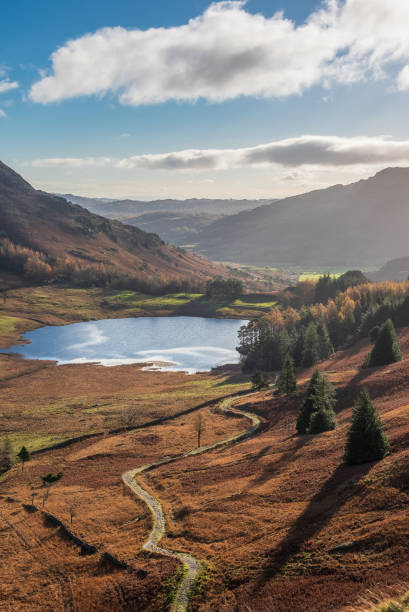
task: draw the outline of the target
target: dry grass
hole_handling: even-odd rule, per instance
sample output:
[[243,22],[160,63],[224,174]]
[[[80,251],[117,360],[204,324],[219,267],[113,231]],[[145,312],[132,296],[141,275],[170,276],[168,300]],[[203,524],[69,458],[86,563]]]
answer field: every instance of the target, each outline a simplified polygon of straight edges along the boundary
[[[161,499],[168,518],[169,532],[163,544],[178,550],[187,550],[208,563],[210,581],[203,592],[195,597],[193,608],[205,612],[301,612],[311,608],[315,612],[364,610],[363,606],[381,606],[383,598],[400,601],[403,585],[409,583],[409,331],[400,335],[405,360],[383,368],[361,371],[360,366],[370,346],[364,343],[339,354],[322,365],[338,390],[338,430],[315,436],[294,436],[294,427],[298,404],[262,392],[253,398],[251,408],[262,416],[263,426],[260,435],[234,446],[181,460],[145,474],[143,483]],[[119,475],[126,470],[197,446],[194,413],[151,428],[90,440],[34,457],[22,472],[18,465],[1,485],[0,550],[0,609],[38,611],[69,608],[74,600],[78,610],[164,610],[176,568],[170,561],[147,556],[140,550],[152,522],[144,506],[124,495]],[[91,430],[113,422],[127,406],[139,406],[144,419],[172,412],[242,386],[242,379],[225,371],[188,377],[179,373],[141,372],[140,367],[65,366],[0,358],[0,397],[2,430],[37,437],[43,435],[63,436]],[[354,398],[363,384],[369,387],[391,443],[391,454],[380,463],[347,468],[341,461]],[[39,513],[29,514],[21,508],[36,493],[37,505],[42,503],[41,475],[62,470],[64,477],[52,487],[45,509],[69,523],[71,506],[76,506],[72,529],[93,544],[148,572],[145,581],[114,568],[101,566],[98,554],[83,558],[72,544],[61,539],[57,530],[44,525]],[[240,420],[208,409],[202,411],[206,425],[202,437],[203,444],[222,439],[247,426]],[[299,373],[305,386],[312,370]],[[383,593],[379,600],[370,601],[369,592]],[[250,398],[243,398],[237,402],[244,406]]]

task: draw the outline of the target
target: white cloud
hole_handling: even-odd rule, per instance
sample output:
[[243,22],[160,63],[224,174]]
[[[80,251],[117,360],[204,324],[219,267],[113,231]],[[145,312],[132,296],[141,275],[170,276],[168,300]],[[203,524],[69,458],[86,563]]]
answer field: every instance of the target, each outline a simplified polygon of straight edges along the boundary
[[263,167],[271,165],[292,168],[305,166],[324,167],[332,167],[365,166],[377,164],[409,164],[409,141],[397,141],[382,137],[346,137],[305,135],[250,147],[234,149],[195,149],[159,154],[143,154],[120,159],[104,157],[38,159],[29,163],[34,167],[59,167],[78,168],[94,166],[99,167],[109,166],[119,169],[129,169],[140,168],[156,170],[224,170],[243,167]]
[[400,91],[404,91],[409,89],[409,65],[406,65],[401,71],[398,76],[398,88]]
[[[141,30],[127,30],[121,27],[108,27],[67,42],[51,55],[52,70],[32,86],[29,97],[36,102],[49,103],[78,96],[115,93],[123,104],[137,105],[176,100],[196,101],[199,97],[216,103],[241,96],[282,97],[300,93],[314,85],[330,86],[332,82],[349,83],[366,78],[384,78],[386,70],[409,64],[409,39],[407,27],[409,20],[409,1],[403,0],[327,0],[322,7],[311,14],[304,24],[297,25],[279,12],[269,19],[260,14],[255,15],[245,11],[245,1],[213,2],[202,15],[178,27]],[[405,67],[398,77],[398,87],[404,90],[409,82],[408,71]]]
[[3,93],[7,92],[14,89],[18,88],[19,86],[18,82],[14,81],[10,81],[9,79],[3,79],[5,80],[0,80],[0,94]]
[[6,118],[7,116],[4,110],[0,109],[0,118]]
[[30,165],[37,168],[48,167],[58,167],[77,168],[90,167],[88,166],[101,167],[113,164],[111,158],[101,157],[88,157],[86,158],[45,158],[32,161]]

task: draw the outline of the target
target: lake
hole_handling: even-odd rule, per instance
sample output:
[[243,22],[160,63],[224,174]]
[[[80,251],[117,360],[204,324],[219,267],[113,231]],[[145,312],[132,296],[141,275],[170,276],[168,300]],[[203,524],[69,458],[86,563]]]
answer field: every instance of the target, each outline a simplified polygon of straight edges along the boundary
[[238,320],[180,316],[182,317],[147,317],[104,320],[72,324],[64,326],[47,326],[25,334],[23,338],[30,343],[14,346],[1,352],[14,352],[31,359],[55,360],[59,364],[75,364],[97,362],[105,366],[139,363],[148,363],[162,371],[185,371],[189,373],[207,371],[216,366],[238,363],[239,355],[236,350],[238,328],[248,321]]

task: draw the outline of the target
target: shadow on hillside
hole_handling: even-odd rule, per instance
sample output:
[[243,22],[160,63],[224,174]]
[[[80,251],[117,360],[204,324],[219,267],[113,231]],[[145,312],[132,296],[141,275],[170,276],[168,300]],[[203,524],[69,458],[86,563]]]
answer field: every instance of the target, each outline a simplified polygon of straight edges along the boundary
[[179,306],[175,310],[175,314],[179,315],[196,316],[214,316],[216,312],[219,308],[231,306],[232,301],[220,302],[216,302],[202,294],[201,296]]
[[360,391],[364,385],[364,381],[374,372],[374,368],[365,368],[358,371],[358,373],[353,376],[346,385],[337,389],[337,402],[335,410],[337,414],[341,411],[354,405],[358,397]]
[[[261,474],[250,482],[244,490],[246,492],[259,485],[261,485],[273,478],[277,476],[277,473],[283,465],[287,464],[294,456],[296,452],[311,440],[311,436],[298,436],[294,435],[289,438],[296,438],[295,444],[292,448],[281,455],[279,459],[270,462],[263,466],[263,470]],[[258,455],[254,457],[255,461],[261,458],[266,454],[263,448]],[[268,450],[272,448],[271,445],[270,447],[266,447]]]
[[[322,530],[330,521],[335,513],[346,503],[353,491],[352,485],[349,491],[345,486],[349,479],[355,481],[366,475],[373,465],[373,462],[356,467],[352,467],[341,464],[323,484],[319,491],[313,496],[308,505],[289,530],[285,538],[271,554],[269,561],[265,567],[256,588],[258,588],[279,572],[289,560],[293,556],[300,552],[304,544]],[[343,484],[345,488],[340,496],[339,488]]]

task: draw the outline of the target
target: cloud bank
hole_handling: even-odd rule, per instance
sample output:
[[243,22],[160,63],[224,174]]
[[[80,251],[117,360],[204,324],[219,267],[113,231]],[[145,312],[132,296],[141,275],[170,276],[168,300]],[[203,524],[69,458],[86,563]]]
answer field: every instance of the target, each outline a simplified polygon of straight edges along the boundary
[[138,105],[164,102],[168,100],[193,101],[200,99],[217,102],[244,96],[254,96],[272,98],[299,94],[315,85],[329,86],[333,83],[352,83],[364,79],[380,79],[386,76],[386,71],[392,71],[396,89],[409,90],[409,2],[405,0],[328,0],[301,25],[297,25],[279,12],[270,18],[245,11],[246,1],[216,1],[200,16],[179,27],[128,30],[121,27],[108,27],[69,41],[51,55],[52,69],[33,85],[29,95],[33,101],[45,104],[79,96],[115,94],[122,104]]
[[10,81],[9,79],[2,79],[4,80],[0,80],[0,94],[5,93],[11,90],[18,88],[19,86],[18,82],[14,81]]
[[29,163],[34,167],[64,167],[71,168],[96,167],[111,167],[119,169],[130,169],[139,168],[155,170],[225,170],[233,168],[268,166],[272,165],[290,168],[313,166],[326,167],[370,166],[380,164],[409,164],[409,141],[397,141],[382,137],[358,137],[314,136],[307,135],[294,138],[286,139],[251,147],[232,149],[195,149],[159,154],[143,154],[120,159],[107,157],[61,158],[38,159]]

